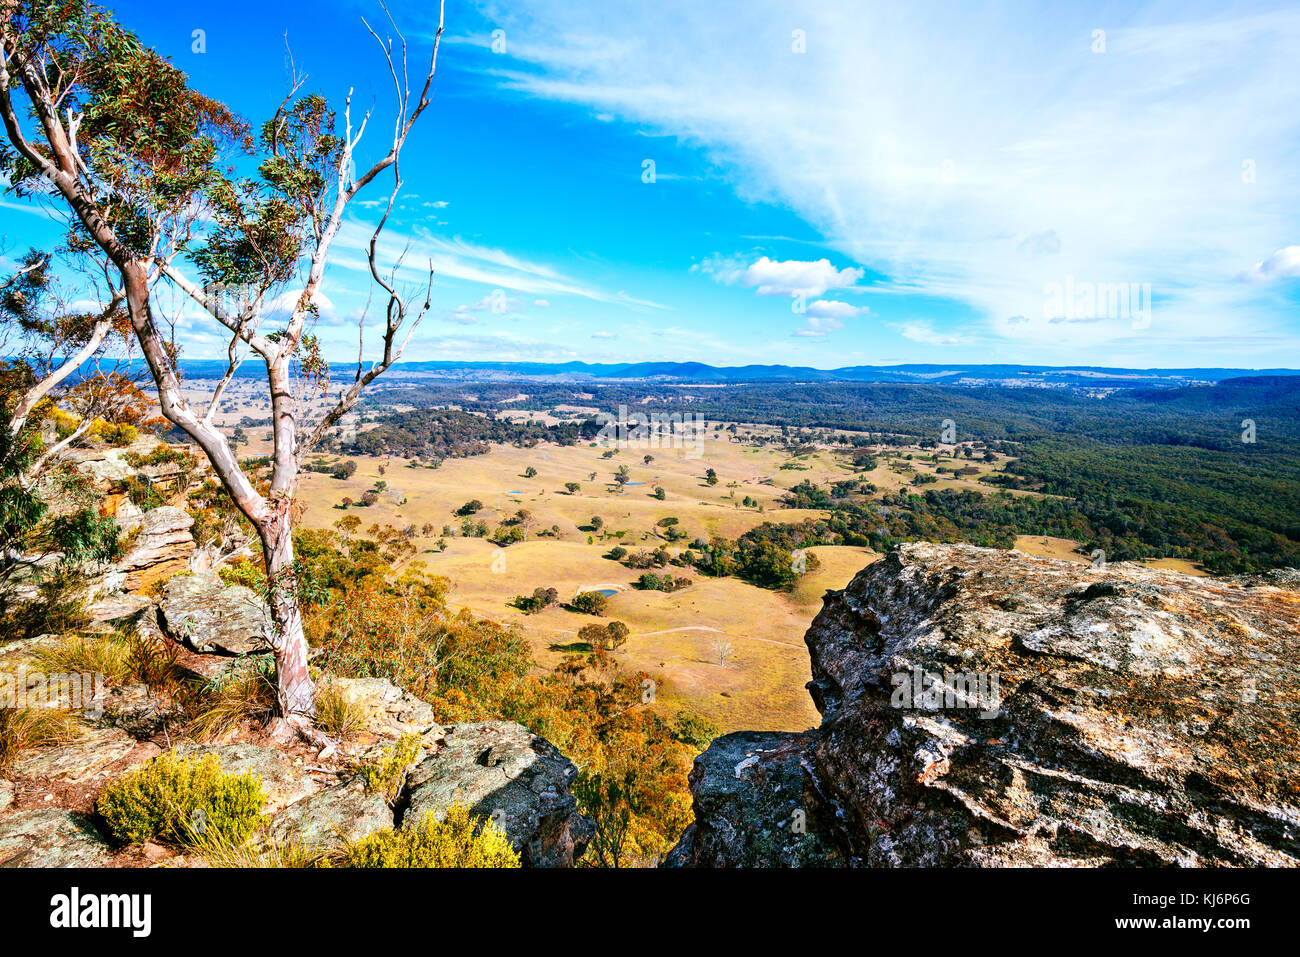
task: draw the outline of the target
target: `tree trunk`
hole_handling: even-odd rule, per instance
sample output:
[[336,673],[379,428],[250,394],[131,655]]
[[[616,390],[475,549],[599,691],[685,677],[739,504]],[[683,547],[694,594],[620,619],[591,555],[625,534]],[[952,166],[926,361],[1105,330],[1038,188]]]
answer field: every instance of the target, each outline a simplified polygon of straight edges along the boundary
[[281,715],[288,718],[297,716],[312,717],[315,711],[314,688],[308,669],[308,652],[303,626],[294,561],[291,523],[289,517],[290,500],[285,497],[267,503],[274,512],[264,529],[260,530],[268,576],[268,598],[273,624],[272,644],[275,656],[278,710]]

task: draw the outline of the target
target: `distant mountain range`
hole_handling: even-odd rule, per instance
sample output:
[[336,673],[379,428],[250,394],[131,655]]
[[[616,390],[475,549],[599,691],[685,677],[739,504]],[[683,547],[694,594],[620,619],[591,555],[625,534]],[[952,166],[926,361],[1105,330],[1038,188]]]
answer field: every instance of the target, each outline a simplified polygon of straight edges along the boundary
[[[1249,369],[1214,367],[1197,368],[1145,369],[1118,367],[1024,365],[1012,364],[906,364],[887,366],[854,366],[832,369],[779,365],[714,366],[698,362],[583,363],[415,361],[400,363],[391,370],[387,378],[426,377],[469,380],[513,378],[558,381],[609,380],[650,380],[686,383],[801,382],[881,382],[968,386],[992,385],[1046,388],[1162,388],[1211,383],[1246,376],[1300,376],[1300,369]],[[219,376],[224,370],[223,360],[182,360],[186,375],[197,378]],[[261,366],[249,362],[240,372],[244,375],[262,375]]]
[[852,366],[829,370],[806,367],[778,365],[713,366],[699,362],[647,362],[623,364],[423,361],[402,363],[391,371],[397,375],[416,373],[451,378],[489,378],[502,376],[574,380],[583,379],[655,380],[695,383],[721,383],[778,381],[923,383],[949,385],[1002,384],[1006,385],[1117,388],[1173,386],[1214,382],[1242,376],[1297,376],[1300,370],[1282,369],[1253,370],[1225,368],[1136,369],[1116,367],[1016,365],[1012,364],[912,364],[885,366]]

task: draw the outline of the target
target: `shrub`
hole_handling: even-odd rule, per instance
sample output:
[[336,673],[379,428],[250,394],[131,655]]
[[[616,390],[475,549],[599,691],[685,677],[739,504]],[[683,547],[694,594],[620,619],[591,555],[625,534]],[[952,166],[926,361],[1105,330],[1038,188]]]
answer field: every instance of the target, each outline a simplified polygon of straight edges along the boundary
[[720,729],[706,718],[696,713],[685,710],[678,712],[673,725],[672,734],[675,739],[683,743],[702,750],[720,733]]
[[519,858],[504,831],[488,818],[480,823],[471,817],[469,807],[456,801],[448,810],[444,821],[438,822],[431,811],[416,825],[399,830],[385,829],[346,846],[341,864],[346,867],[363,868],[517,868],[521,866]]
[[256,670],[230,670],[219,679],[206,683],[199,689],[196,700],[189,705],[189,710],[195,715],[187,730],[191,736],[204,741],[219,741],[228,739],[246,722],[261,724],[273,717],[276,701],[276,690],[272,677],[272,666],[269,657],[256,661]]
[[106,636],[68,636],[54,645],[38,649],[33,657],[45,672],[55,674],[99,674],[109,681],[123,681],[132,676],[131,649],[123,635],[114,634]]
[[318,686],[316,697],[316,723],[322,730],[339,738],[347,738],[365,727],[367,715],[365,708],[346,694],[340,687],[331,681]]
[[597,591],[583,591],[574,596],[569,606],[573,610],[583,614],[602,615],[607,607],[608,597]]
[[480,500],[472,499],[456,510],[455,515],[463,517],[470,516],[481,510],[484,506]]
[[72,564],[62,562],[40,576],[35,600],[13,604],[8,593],[0,591],[0,632],[6,639],[29,638],[48,633],[57,634],[75,630],[85,626],[89,620],[85,605],[85,579]]
[[121,554],[120,527],[112,517],[100,517],[87,508],[75,513],[56,517],[50,524],[50,538],[55,548],[63,552],[69,561],[89,560],[109,560],[117,558]]
[[127,480],[126,489],[128,499],[143,511],[149,511],[166,504],[166,499],[156,488],[149,477],[141,474],[133,475]]
[[126,446],[135,441],[139,436],[139,430],[130,424],[122,423],[106,423],[101,424],[97,422],[90,430],[90,434],[113,446]]
[[209,754],[196,761],[181,759],[169,751],[110,783],[101,794],[95,806],[115,839],[125,843],[138,844],[153,839],[180,846],[201,847],[210,842],[236,846],[243,844],[264,819],[265,794],[258,777],[251,772],[236,776],[222,771],[217,756]]
[[393,748],[389,750],[380,758],[363,765],[359,771],[369,791],[382,794],[390,804],[396,801],[405,782],[408,770],[421,759],[422,751],[418,736],[412,733],[402,736]]

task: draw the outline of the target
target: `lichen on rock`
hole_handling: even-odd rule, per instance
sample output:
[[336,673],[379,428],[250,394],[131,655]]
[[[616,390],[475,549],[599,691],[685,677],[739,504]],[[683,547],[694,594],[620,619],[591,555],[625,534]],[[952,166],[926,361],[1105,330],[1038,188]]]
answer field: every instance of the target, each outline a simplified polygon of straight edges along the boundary
[[[830,593],[806,636],[812,662],[811,694],[824,719],[815,732],[778,741],[785,769],[801,768],[805,806],[848,863],[874,866],[1300,865],[1300,653],[1300,589],[1295,573],[1206,580],[1123,563],[1099,568],[970,546],[917,543],[901,546],[857,575],[844,590]],[[720,801],[719,771],[735,758],[736,734],[716,740],[691,773],[697,820],[671,856],[671,862],[705,866],[789,863],[788,841],[755,855],[754,831],[771,830],[790,808],[762,792]]]

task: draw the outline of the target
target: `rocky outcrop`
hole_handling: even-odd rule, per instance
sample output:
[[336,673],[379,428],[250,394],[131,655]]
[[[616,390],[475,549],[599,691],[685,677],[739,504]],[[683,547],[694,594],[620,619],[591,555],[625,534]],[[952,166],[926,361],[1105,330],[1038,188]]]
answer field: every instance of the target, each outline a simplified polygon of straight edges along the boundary
[[360,708],[364,716],[364,731],[356,736],[363,743],[397,739],[407,734],[416,734],[425,745],[433,744],[444,736],[444,729],[435,721],[433,708],[427,703],[383,678],[342,678],[330,677],[324,687],[335,689],[350,702]]
[[270,648],[264,633],[270,624],[265,604],[257,594],[244,586],[224,584],[215,572],[177,576],[165,584],[163,597],[158,607],[161,622],[168,635],[195,652],[228,655],[242,655],[269,652]]
[[[155,582],[169,578],[189,569],[189,560],[196,547],[190,530],[194,519],[182,509],[174,506],[161,506],[148,511],[136,513],[125,525],[129,532],[127,552],[114,564],[124,575],[123,588],[128,592],[135,592]],[[122,523],[121,508],[117,520]]]
[[504,829],[526,867],[570,867],[583,854],[594,833],[594,822],[580,814],[568,786],[578,771],[552,744],[512,721],[456,724],[448,728],[438,749],[413,770],[407,780],[409,800],[402,822],[420,821],[430,811],[440,821],[455,801],[468,804],[475,815],[489,816]]
[[136,749],[137,741],[121,729],[94,727],[85,729],[74,741],[67,744],[30,751],[14,763],[14,772],[18,775],[72,784],[102,777],[106,769]]
[[696,762],[688,779],[694,798],[696,820],[666,859],[665,866],[763,867],[837,866],[844,862],[837,848],[824,842],[825,826],[820,820],[808,820],[809,810],[818,807],[805,766],[804,750],[810,743],[808,736],[768,732],[738,732],[718,738]]
[[[1254,578],[1202,579],[1121,563],[1098,569],[1011,552],[920,543],[902,546],[856,576],[845,590],[830,593],[806,637],[812,661],[810,691],[824,721],[807,735],[728,735],[714,742],[691,772],[697,817],[668,862],[705,867],[830,862],[837,853],[847,864],[872,866],[1300,865],[1300,575],[1290,571]],[[789,817],[802,809],[803,834],[790,832]]]
[[269,829],[269,838],[286,845],[296,844],[304,848],[314,850],[332,848],[344,840],[355,841],[377,831],[394,826],[394,813],[382,795],[368,790],[361,778],[357,777],[346,783],[328,787],[288,806],[275,818]]
[[0,867],[82,868],[103,866],[111,860],[113,849],[88,818],[70,811],[59,809],[35,809],[15,813],[0,820]]
[[265,812],[272,817],[289,806],[317,792],[319,785],[307,773],[302,760],[275,748],[242,743],[219,745],[209,745],[186,740],[175,747],[172,753],[184,760],[201,760],[209,754],[215,755],[223,772],[233,775],[255,774],[260,780],[266,796]]

